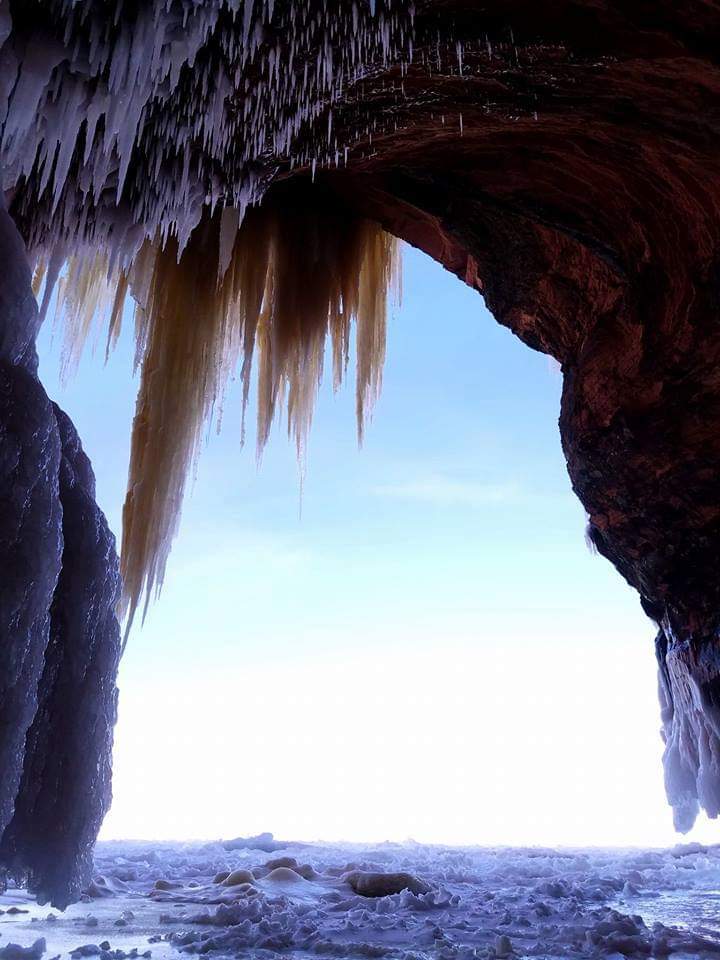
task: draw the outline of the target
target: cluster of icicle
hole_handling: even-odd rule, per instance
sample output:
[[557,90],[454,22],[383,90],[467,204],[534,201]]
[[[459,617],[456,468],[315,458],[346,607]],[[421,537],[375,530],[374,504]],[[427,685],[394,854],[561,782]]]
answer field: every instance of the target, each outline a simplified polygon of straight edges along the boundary
[[[340,385],[350,357],[351,331],[355,327],[357,425],[360,440],[365,419],[379,392],[385,353],[385,331],[388,293],[394,288],[399,296],[399,262],[397,242],[372,221],[354,219],[313,201],[312,192],[305,198],[295,196],[291,210],[272,203],[248,210],[239,230],[236,211],[227,208],[195,229],[182,253],[175,237],[164,243],[146,241],[128,270],[109,275],[107,257],[98,253],[92,262],[72,258],[59,284],[57,309],[66,323],[65,365],[72,366],[99,316],[109,316],[108,346],[119,336],[123,305],[129,291],[135,301],[136,359],[142,374],[133,429],[127,500],[124,507],[121,561],[128,629],[142,597],[146,605],[161,586],[171,545],[177,531],[186,479],[196,458],[207,423],[221,407],[225,386],[238,365],[243,393],[243,415],[248,402],[253,360],[257,354],[257,446],[260,454],[279,408],[286,407],[288,429],[301,457],[323,371],[326,340],[331,340],[334,387]],[[39,286],[43,272],[42,263],[35,276]]]
[[[0,102],[7,95],[0,156],[5,190],[22,183],[21,201],[28,220],[29,246],[42,245],[49,234],[57,247],[54,266],[81,242],[106,247],[113,267],[126,268],[147,238],[176,236],[181,251],[206,210],[222,204],[242,211],[259,197],[277,165],[313,166],[345,155],[333,125],[333,106],[342,101],[357,82],[391,64],[408,62],[412,49],[413,6],[405,0],[154,0],[132,4],[111,0],[19,0],[13,6],[12,32],[0,24],[0,42],[7,33],[0,58]],[[0,0],[6,18],[9,0]]]
[[321,374],[326,336],[331,335],[336,384],[348,359],[351,323],[357,323],[357,395],[359,431],[381,381],[387,294],[397,270],[396,244],[375,225],[340,216],[308,196],[256,208],[278,169],[337,162],[345,149],[333,127],[333,107],[347,101],[354,84],[412,56],[413,7],[404,0],[154,0],[133,4],[103,0],[0,0],[0,160],[5,190],[14,191],[13,210],[36,261],[38,287],[44,279],[44,311],[59,284],[58,303],[68,325],[66,362],[72,367],[98,317],[109,316],[109,344],[118,336],[125,296],[136,299],[137,361],[141,371],[121,547],[127,618],[160,587],[179,516],[185,481],[207,422],[219,404],[227,378],[239,360],[246,402],[253,354],[258,358],[258,445],[265,443],[276,411],[286,403],[289,429],[301,451]]

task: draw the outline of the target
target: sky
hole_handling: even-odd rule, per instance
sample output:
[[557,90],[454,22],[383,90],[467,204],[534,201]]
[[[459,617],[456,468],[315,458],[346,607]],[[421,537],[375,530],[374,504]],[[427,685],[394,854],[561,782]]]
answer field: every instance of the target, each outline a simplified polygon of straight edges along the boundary
[[[237,383],[228,391],[220,434],[209,432],[167,570],[165,586],[142,628],[134,628],[121,666],[113,805],[101,832],[103,838],[210,839],[271,831],[279,838],[469,844],[664,845],[678,842],[663,792],[653,626],[642,613],[636,596],[605,560],[590,553],[584,541],[585,514],[571,490],[557,430],[562,374],[548,358],[532,351],[492,319],[480,296],[418,251],[403,247],[404,299],[390,318],[383,390],[361,450],[356,444],[353,378],[338,394],[322,385],[309,444],[302,493],[294,447],[279,424],[258,467],[252,441],[240,446],[240,399]],[[96,471],[98,501],[119,533],[137,381],[133,379],[132,322],[128,307],[119,346],[104,366],[104,343],[87,351],[76,374],[64,386],[59,379],[62,331],[48,320],[40,336],[41,376],[48,392],[72,416]],[[688,839],[717,841],[718,825],[702,819]]]

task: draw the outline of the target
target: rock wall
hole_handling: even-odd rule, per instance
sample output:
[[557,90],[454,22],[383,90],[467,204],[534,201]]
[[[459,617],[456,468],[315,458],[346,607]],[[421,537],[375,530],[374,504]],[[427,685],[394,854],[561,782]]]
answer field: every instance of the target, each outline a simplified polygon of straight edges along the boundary
[[60,440],[52,406],[37,378],[33,343],[36,331],[37,311],[30,287],[30,275],[19,236],[5,210],[0,211],[0,259],[5,269],[0,291],[0,513],[0,682],[0,831],[4,831],[11,819],[22,772],[26,733],[36,714],[38,685],[50,632],[50,609],[61,568],[62,552],[62,513],[59,496]]
[[4,266],[0,292],[0,592],[0,865],[25,878],[41,900],[62,907],[76,899],[89,878],[92,845],[110,801],[111,746],[117,695],[115,684],[120,650],[119,628],[114,610],[120,589],[114,539],[94,499],[94,476],[70,420],[47,397],[38,379],[34,341],[39,320],[24,246],[5,209],[0,210],[0,262]]

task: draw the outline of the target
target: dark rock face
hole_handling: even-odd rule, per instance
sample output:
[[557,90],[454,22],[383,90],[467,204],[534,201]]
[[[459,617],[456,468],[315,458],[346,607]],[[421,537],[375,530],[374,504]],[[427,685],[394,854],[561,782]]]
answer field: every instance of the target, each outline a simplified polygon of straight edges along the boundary
[[17,232],[5,211],[0,211],[0,256],[7,269],[0,291],[0,346],[0,488],[0,636],[0,808],[0,833],[11,820],[22,769],[26,733],[36,713],[38,684],[43,667],[50,627],[50,608],[61,567],[62,541],[59,490],[60,439],[52,406],[35,375],[32,351],[38,313],[31,294],[29,271]]
[[94,499],[94,476],[71,422],[47,397],[37,378],[34,345],[38,313],[30,287],[30,275],[21,241],[7,213],[0,211],[0,244],[5,277],[0,289],[0,553],[0,864],[27,878],[41,901],[63,907],[77,898],[89,879],[92,845],[110,801],[110,758],[116,710],[116,678],[120,649],[119,628],[114,611],[120,587],[114,540]]
[[120,652],[119,628],[114,611],[119,595],[119,578],[114,539],[94,499],[94,476],[70,419],[53,404],[61,443],[59,495],[62,509],[63,554],[61,571],[50,611],[50,636],[39,686],[38,707],[26,739],[22,781],[15,805],[15,814],[3,839],[4,853],[28,873],[30,886],[40,901],[63,905],[77,900],[90,876],[93,843],[111,799],[111,749],[117,697],[115,684]]
[[3,363],[0,367],[1,412],[0,443],[0,514],[2,521],[0,548],[0,575],[3,586],[0,599],[0,633],[3,642],[0,648],[0,799],[0,826],[6,827],[11,818],[22,767],[25,737],[36,711],[38,682],[42,672],[50,625],[49,610],[60,569],[62,546],[57,478],[59,459],[59,442],[51,406],[39,384],[27,370]]

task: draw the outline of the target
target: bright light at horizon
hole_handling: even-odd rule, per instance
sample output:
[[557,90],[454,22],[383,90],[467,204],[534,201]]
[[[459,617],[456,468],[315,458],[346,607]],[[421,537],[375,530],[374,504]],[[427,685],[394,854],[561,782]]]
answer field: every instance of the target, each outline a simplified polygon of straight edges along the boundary
[[[511,845],[666,845],[678,842],[663,793],[653,657],[643,642],[565,643],[553,646],[512,636],[503,643],[470,641],[386,650],[375,646],[365,654],[335,654],[245,665],[237,654],[225,666],[175,670],[144,684],[139,655],[124,686],[116,760],[117,795],[101,836],[106,838],[209,839],[271,831],[283,839],[373,841],[410,839],[427,843]],[[713,840],[713,825],[695,829],[691,839]]]

